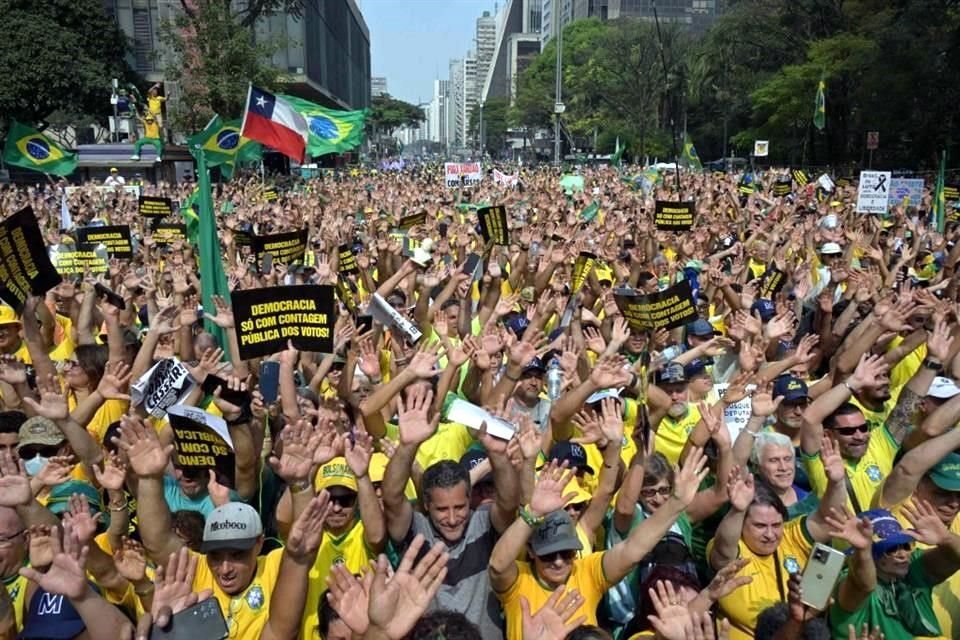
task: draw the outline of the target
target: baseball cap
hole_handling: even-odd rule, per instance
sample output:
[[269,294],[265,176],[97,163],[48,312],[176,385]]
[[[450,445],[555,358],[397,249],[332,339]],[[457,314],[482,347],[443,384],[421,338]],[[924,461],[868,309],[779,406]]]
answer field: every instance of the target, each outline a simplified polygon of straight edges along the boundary
[[762,321],[767,322],[775,316],[776,312],[776,308],[773,302],[768,299],[762,298],[755,300],[751,307],[751,313],[758,312]]
[[31,599],[28,611],[24,617],[24,627],[16,638],[28,640],[62,640],[71,639],[82,633],[86,628],[82,618],[66,596],[49,592],[38,586]]
[[592,495],[580,485],[576,478],[571,478],[571,479],[564,488],[561,495],[566,495],[572,493],[577,494],[573,498],[567,501],[567,504],[576,504],[590,501],[592,499]]
[[35,416],[25,421],[19,429],[17,451],[28,445],[50,446],[59,445],[66,440],[65,436],[58,426],[51,420],[47,418],[39,416]]
[[684,377],[689,380],[706,372],[707,362],[703,359],[697,358],[684,365]]
[[826,255],[840,254],[842,253],[842,249],[838,243],[832,242],[826,242],[819,248],[819,253]]
[[800,400],[809,400],[808,387],[804,381],[791,375],[782,375],[775,379],[772,393],[774,398],[782,396],[783,402],[788,404],[795,403]]
[[0,305],[0,325],[11,324],[20,324],[21,322],[14,309],[6,305]]
[[518,338],[522,338],[523,334],[529,325],[529,320],[525,314],[515,313],[505,319],[505,326],[516,334]]
[[110,173],[117,173],[118,171],[119,170],[115,167],[111,167],[110,169]]
[[531,550],[535,556],[545,556],[559,551],[582,550],[582,545],[578,539],[571,517],[563,510],[558,510],[547,515],[544,521],[534,531],[530,540]]
[[315,477],[315,485],[317,492],[337,486],[346,488],[354,492],[358,492],[358,486],[356,478],[343,456],[338,456],[321,466]]
[[683,365],[673,362],[666,365],[662,370],[657,373],[656,378],[657,384],[668,384],[683,383],[687,381],[685,374]]
[[936,486],[945,491],[960,492],[960,454],[955,452],[951,452],[941,459],[929,472],[928,477]]
[[960,388],[953,379],[937,375],[934,379],[926,395],[939,399],[948,399],[960,394]]
[[590,474],[594,474],[594,470],[589,466],[585,449],[582,445],[568,441],[557,441],[550,450],[549,460],[567,461],[570,468],[574,468],[585,471]]
[[101,496],[95,487],[88,483],[76,480],[70,480],[53,487],[50,491],[46,507],[54,514],[58,515],[69,510],[69,499],[74,493],[85,496],[92,511],[98,513],[103,511]]
[[860,518],[867,517],[873,526],[873,547],[872,551],[874,558],[878,557],[893,548],[902,544],[912,543],[916,540],[905,533],[899,521],[887,509],[871,509],[860,514]]
[[[459,462],[468,472],[472,471],[475,467],[489,457],[484,449],[476,447],[471,447],[464,453]],[[493,481],[492,473],[489,473],[475,483],[477,484],[489,481]]]
[[218,550],[248,550],[254,547],[262,533],[262,525],[260,517],[254,508],[246,504],[237,502],[230,502],[215,509],[206,517],[201,548],[201,553],[205,554]]
[[719,334],[707,320],[700,318],[686,325],[686,334],[698,337],[704,337],[717,335]]
[[534,357],[522,368],[522,375],[524,375],[532,373],[540,375],[546,373],[546,367],[543,362],[539,357]]

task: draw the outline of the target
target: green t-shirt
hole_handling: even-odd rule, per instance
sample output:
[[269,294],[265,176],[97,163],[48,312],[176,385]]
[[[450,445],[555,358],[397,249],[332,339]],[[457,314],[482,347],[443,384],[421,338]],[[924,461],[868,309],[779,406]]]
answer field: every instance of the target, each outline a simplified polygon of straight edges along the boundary
[[829,613],[829,623],[834,637],[846,637],[849,624],[858,630],[866,623],[871,629],[878,625],[886,640],[910,640],[919,636],[939,636],[942,632],[933,610],[932,599],[932,584],[924,572],[921,559],[922,551],[917,550],[913,552],[907,575],[903,579],[892,582],[879,581],[875,589],[855,612],[846,612],[836,603],[831,606]]

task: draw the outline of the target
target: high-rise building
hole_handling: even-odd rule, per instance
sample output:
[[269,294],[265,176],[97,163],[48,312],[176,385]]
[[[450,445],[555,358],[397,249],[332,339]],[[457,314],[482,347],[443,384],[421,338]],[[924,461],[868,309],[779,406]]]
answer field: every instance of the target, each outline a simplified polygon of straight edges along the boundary
[[443,144],[447,144],[448,135],[447,132],[447,115],[446,102],[449,92],[449,80],[444,80],[434,79],[433,95],[431,100],[427,109],[428,119],[428,140]]
[[464,59],[451,59],[449,65],[448,91],[449,95],[446,105],[447,114],[448,148],[456,150],[463,147],[465,139],[463,135],[465,128],[463,115],[465,111],[464,106],[465,89],[464,66]]
[[482,80],[477,73],[477,61],[474,51],[469,51],[463,61],[463,91],[460,138],[463,145],[469,147],[472,142],[469,137],[470,116],[475,106],[479,104],[482,87]]
[[574,0],[540,0],[542,8],[542,13],[541,26],[539,32],[541,36],[542,43],[545,44],[555,35],[558,21],[562,28],[574,20]]
[[724,3],[722,0],[575,0],[575,18],[598,16],[602,19],[635,18],[654,21],[654,5],[659,21],[666,23],[676,23],[687,26],[694,32],[701,33],[707,30],[722,12]]
[[[532,59],[539,54],[541,46],[541,28],[551,20],[554,12],[548,15],[543,0],[507,0],[500,16],[495,50],[492,63],[483,82],[482,101],[497,97],[507,98],[512,104],[516,96],[517,79]],[[571,0],[557,0],[560,4],[567,3],[568,11]]]
[[610,8],[610,3],[616,0],[573,0],[573,19],[578,20],[585,18],[599,18],[606,21]]
[[370,83],[371,85],[371,98],[389,94],[388,93],[387,84],[387,79],[384,77],[371,77]]
[[482,16],[476,19],[476,61],[477,73],[480,78],[485,78],[492,60],[496,46],[497,34],[497,29],[496,18],[491,15],[489,11],[484,11]]

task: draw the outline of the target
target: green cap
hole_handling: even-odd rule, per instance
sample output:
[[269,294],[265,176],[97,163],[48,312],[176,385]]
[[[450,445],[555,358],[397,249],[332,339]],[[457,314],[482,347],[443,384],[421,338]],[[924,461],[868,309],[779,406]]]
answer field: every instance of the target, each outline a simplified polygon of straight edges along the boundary
[[53,513],[58,515],[69,510],[69,499],[73,494],[77,494],[85,496],[91,509],[95,512],[103,512],[103,507],[101,497],[97,489],[90,484],[85,482],[74,480],[69,480],[52,488],[49,494],[47,508]]
[[956,492],[960,492],[960,454],[953,452],[948,454],[936,465],[931,470],[928,475],[929,479],[938,487],[946,491]]

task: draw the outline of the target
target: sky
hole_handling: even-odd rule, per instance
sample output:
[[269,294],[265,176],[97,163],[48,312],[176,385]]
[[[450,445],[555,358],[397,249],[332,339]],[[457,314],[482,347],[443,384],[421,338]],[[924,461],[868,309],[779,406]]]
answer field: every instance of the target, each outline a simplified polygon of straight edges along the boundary
[[[476,19],[486,10],[494,14],[495,0],[359,0],[361,10],[370,32],[371,60],[371,76],[386,76],[388,93],[392,96],[414,104],[429,102],[432,96],[434,79],[448,79],[450,58],[463,58],[468,50],[475,48]],[[501,7],[505,0],[498,0]]]

